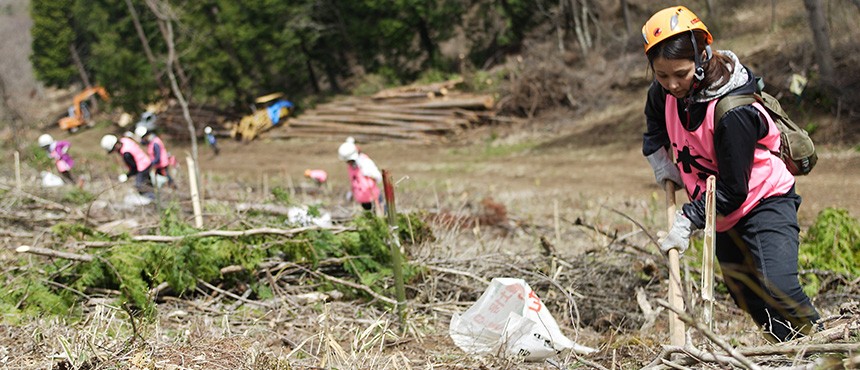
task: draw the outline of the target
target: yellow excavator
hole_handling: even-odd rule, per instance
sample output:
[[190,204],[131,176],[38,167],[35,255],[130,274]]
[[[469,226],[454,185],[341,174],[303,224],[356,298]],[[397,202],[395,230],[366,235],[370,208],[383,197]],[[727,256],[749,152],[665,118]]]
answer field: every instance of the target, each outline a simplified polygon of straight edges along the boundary
[[255,98],[255,112],[250,115],[244,117],[240,120],[239,124],[234,126],[231,132],[231,137],[236,138],[241,137],[242,141],[251,141],[259,134],[268,130],[286,120],[285,119],[294,109],[294,105],[289,101],[283,98],[283,93],[275,93]]
[[61,129],[76,132],[80,126],[81,126],[89,122],[90,116],[90,111],[87,105],[86,101],[95,95],[99,96],[104,100],[109,100],[110,98],[108,94],[104,88],[100,86],[96,86],[85,89],[74,97],[73,104],[69,109],[67,117],[61,118],[58,122]]

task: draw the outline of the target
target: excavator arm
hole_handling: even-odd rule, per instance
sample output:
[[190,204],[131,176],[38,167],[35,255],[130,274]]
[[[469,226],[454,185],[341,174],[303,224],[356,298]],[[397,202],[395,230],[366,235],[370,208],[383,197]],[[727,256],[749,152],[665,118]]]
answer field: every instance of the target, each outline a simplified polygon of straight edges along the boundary
[[59,125],[62,130],[73,130],[86,123],[84,117],[81,104],[95,95],[99,95],[105,101],[110,100],[110,97],[104,87],[98,86],[91,87],[84,90],[75,96],[73,100],[73,106],[74,116],[66,117],[59,120]]

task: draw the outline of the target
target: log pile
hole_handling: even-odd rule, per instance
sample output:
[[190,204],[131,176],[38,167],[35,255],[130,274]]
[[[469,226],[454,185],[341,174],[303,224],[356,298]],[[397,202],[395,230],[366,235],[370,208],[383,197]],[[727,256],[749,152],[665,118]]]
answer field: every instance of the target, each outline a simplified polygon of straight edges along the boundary
[[494,109],[495,101],[492,96],[473,94],[452,90],[462,80],[453,80],[435,84],[401,87],[381,91],[373,96],[365,97],[348,97],[324,104],[288,120],[282,129],[270,131],[263,136],[271,138],[315,138],[339,140],[346,136],[352,136],[361,141],[390,140],[427,143],[445,139],[475,125],[491,123],[503,119],[497,116]]

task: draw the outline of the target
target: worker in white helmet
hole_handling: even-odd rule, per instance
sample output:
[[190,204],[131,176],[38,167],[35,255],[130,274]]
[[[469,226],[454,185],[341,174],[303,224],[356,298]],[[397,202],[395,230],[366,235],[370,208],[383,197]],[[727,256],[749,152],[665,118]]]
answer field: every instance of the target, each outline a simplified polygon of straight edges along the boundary
[[175,159],[168,152],[162,140],[153,131],[142,125],[135,128],[135,135],[141,138],[141,144],[146,146],[147,152],[152,163],[150,168],[156,175],[165,176],[168,180],[168,186],[175,188],[175,184],[170,174],[169,168],[173,165],[175,166]]
[[37,139],[38,145],[47,151],[50,158],[55,161],[55,165],[58,171],[62,176],[65,182],[72,184],[76,183],[70,171],[74,165],[74,161],[69,154],[70,142],[63,140],[59,141],[55,141],[51,135],[47,134],[43,134]]
[[126,182],[130,176],[135,176],[135,186],[139,193],[143,194],[154,199],[154,195],[146,185],[150,183],[149,174],[151,163],[151,159],[135,141],[128,137],[124,137],[118,138],[114,135],[104,135],[100,143],[101,147],[109,154],[113,152],[118,152],[128,169],[128,173],[119,175],[118,182]]
[[213,150],[216,156],[218,155],[220,151],[217,145],[217,140],[215,136],[211,127],[207,125],[204,129],[204,131],[205,137],[208,144]]
[[360,203],[363,209],[368,210],[372,210],[375,204],[381,204],[382,200],[379,186],[382,182],[382,174],[373,160],[359,149],[355,144],[354,138],[348,137],[345,142],[341,144],[338,150],[339,159],[346,162],[350,179],[352,191],[351,196],[356,202]]

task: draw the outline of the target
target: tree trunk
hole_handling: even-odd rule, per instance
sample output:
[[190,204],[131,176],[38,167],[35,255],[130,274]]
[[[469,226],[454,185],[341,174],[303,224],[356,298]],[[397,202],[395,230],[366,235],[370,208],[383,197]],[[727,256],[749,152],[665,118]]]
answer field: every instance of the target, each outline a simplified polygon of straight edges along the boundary
[[771,27],[770,27],[772,32],[776,30],[777,26],[776,15],[776,10],[777,0],[771,0]]
[[437,54],[436,50],[436,46],[432,39],[428,25],[424,18],[419,14],[417,14],[417,9],[414,14],[418,19],[417,26],[422,47],[428,55],[428,66],[432,66],[435,65],[436,58]]
[[574,24],[574,29],[583,57],[588,56],[591,45],[590,36],[587,29],[587,6],[583,4],[582,8],[578,7],[575,0],[570,0],[570,5],[572,13],[572,17]]
[[813,41],[816,48],[816,57],[823,87],[829,93],[835,93],[834,63],[830,41],[829,32],[821,0],[804,0],[804,4],[806,8],[813,37]]
[[321,91],[317,77],[313,65],[313,59],[303,36],[299,35],[300,44],[300,48],[305,57],[305,61],[309,79],[312,87],[315,93],[319,94]]
[[[21,134],[20,124],[22,121],[20,114],[13,106],[10,102],[10,97],[7,90],[5,81],[2,75],[0,75],[0,97],[2,97],[2,104],[5,109],[0,110],[0,114],[5,111],[8,112],[10,125],[12,132],[12,138],[15,150],[21,150],[20,139],[19,137]],[[0,121],[3,121],[7,118],[0,115]]]
[[[72,59],[78,70],[82,80],[86,88],[91,88],[92,86],[87,72],[73,43],[69,45],[70,52]],[[94,96],[90,98],[89,97],[88,102],[93,108],[92,112],[98,111],[98,103]]]
[[626,0],[621,0],[620,2],[621,4],[623,20],[625,27],[625,32],[628,37],[632,34],[630,17],[628,4]]
[[192,157],[194,164],[194,171],[197,175],[197,179],[200,178],[196,129],[190,114],[188,103],[185,99],[174,72],[174,62],[177,62],[172,23],[174,17],[169,5],[165,2],[160,2],[157,0],[147,0],[147,4],[158,20],[160,29],[168,48],[168,52],[166,70],[171,86],[174,95],[182,108],[184,118],[186,122],[190,137],[192,149]]
[[156,60],[148,43],[148,39],[140,23],[138,14],[131,1],[132,0],[124,0],[127,6],[130,14],[137,34],[139,38],[146,57],[150,65],[153,76],[160,92],[165,91],[161,78],[161,74],[158,70]]

